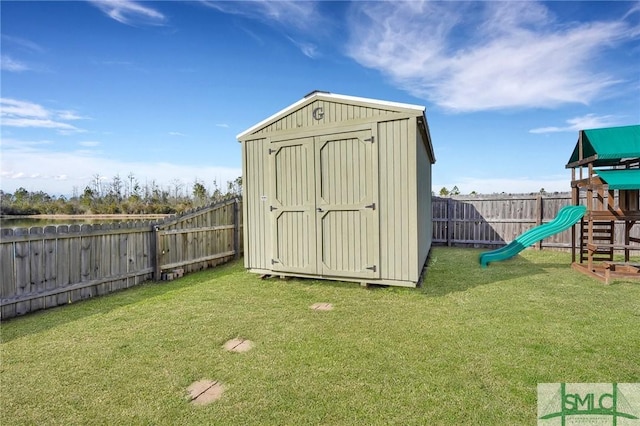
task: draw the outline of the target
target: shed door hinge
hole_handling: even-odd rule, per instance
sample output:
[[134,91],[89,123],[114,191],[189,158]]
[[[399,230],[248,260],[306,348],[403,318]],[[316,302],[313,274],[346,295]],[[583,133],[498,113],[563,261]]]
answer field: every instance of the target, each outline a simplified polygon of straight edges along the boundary
[[371,138],[364,139],[365,142],[369,142],[374,143],[374,136],[369,137]]
[[276,150],[274,149],[269,148],[268,151],[268,153],[269,155],[276,152]]
[[270,207],[270,211],[278,210],[277,209],[277,207],[271,206]]
[[376,209],[376,205],[377,204],[373,203],[369,205],[367,205],[363,208],[371,208],[369,209],[375,210]]
[[373,271],[375,273],[377,269],[376,265],[374,265],[370,267],[366,267],[365,269]]
[[277,260],[273,259],[271,259],[271,263],[272,265],[276,263],[281,263]]

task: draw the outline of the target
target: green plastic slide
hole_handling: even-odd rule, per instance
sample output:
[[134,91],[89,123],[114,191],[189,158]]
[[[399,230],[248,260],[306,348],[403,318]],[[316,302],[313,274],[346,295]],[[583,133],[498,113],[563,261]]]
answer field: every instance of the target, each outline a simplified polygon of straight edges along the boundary
[[482,253],[479,259],[481,266],[484,268],[491,262],[506,260],[516,255],[526,248],[545,238],[561,232],[569,228],[580,220],[586,212],[586,206],[565,206],[559,211],[557,215],[551,222],[537,226],[523,233],[507,245],[495,250]]

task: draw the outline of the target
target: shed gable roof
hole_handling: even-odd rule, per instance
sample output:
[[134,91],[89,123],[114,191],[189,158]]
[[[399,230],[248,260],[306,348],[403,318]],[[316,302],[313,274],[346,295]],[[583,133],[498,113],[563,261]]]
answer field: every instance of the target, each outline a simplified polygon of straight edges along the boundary
[[[579,138],[566,167],[576,167],[580,161],[590,159],[594,166],[601,166],[614,165],[623,159],[640,157],[640,125],[632,125],[628,126],[594,129],[581,130]],[[582,156],[580,156],[580,144],[582,141]]]
[[335,94],[317,91],[311,93],[299,101],[287,107],[237,135],[238,140],[247,139],[247,136],[299,128],[333,123],[388,114],[409,114],[417,116],[423,116],[426,109],[422,106]]

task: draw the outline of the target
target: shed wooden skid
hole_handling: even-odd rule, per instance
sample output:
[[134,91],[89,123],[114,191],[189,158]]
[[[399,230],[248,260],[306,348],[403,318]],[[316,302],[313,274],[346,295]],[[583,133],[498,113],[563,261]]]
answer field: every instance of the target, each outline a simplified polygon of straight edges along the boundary
[[254,273],[353,281],[363,283],[414,287],[418,284],[432,243],[431,168],[435,160],[424,107],[334,94],[316,91],[237,136],[242,145],[245,231],[245,268]]
[[[616,278],[640,278],[640,264],[635,264],[630,262],[632,252],[640,250],[640,238],[635,238],[630,235],[632,229],[640,219],[640,125],[588,130],[580,130],[578,142],[566,167],[572,169],[572,205],[578,205],[582,192],[586,195],[585,200],[587,211],[579,226],[572,229],[572,265],[574,269],[607,283]],[[616,239],[614,230],[617,223],[625,228],[622,237]],[[623,254],[624,260],[620,262],[614,261],[614,253]]]

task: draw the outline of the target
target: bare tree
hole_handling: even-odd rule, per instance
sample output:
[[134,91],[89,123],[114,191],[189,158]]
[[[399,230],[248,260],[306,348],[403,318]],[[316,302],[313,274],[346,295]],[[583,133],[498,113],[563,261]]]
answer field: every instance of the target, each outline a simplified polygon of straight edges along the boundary
[[182,187],[183,189],[184,185],[178,178],[176,178],[171,181],[171,185],[173,189],[173,192],[175,200],[178,200],[182,192]]
[[97,173],[92,176],[92,180],[91,183],[93,187],[94,192],[98,197],[102,196],[102,178],[99,173]]

